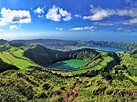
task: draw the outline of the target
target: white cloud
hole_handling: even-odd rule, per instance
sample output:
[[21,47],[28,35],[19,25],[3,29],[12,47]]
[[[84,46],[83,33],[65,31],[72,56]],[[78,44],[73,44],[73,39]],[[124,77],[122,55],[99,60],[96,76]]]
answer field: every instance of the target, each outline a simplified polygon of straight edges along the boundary
[[2,18],[0,18],[0,26],[2,26],[6,25],[6,21]]
[[60,31],[64,29],[62,28],[56,28],[56,30],[60,30]]
[[107,22],[103,23],[97,22],[92,23],[95,25],[106,26],[114,26],[115,24],[116,23]]
[[123,31],[125,29],[121,28],[117,28],[116,31]]
[[19,28],[15,25],[11,25],[10,28],[11,29],[13,30],[14,29],[18,30]]
[[68,11],[61,9],[63,8],[59,8],[59,12],[61,16],[62,16],[64,21],[68,21],[71,20],[71,14],[67,12]]
[[71,16],[65,16],[67,17],[63,18],[64,21],[68,21],[71,20]]
[[118,9],[115,14],[115,15],[122,16],[137,17],[137,8],[133,8],[131,9],[121,9],[123,10]]
[[71,28],[70,30],[76,31],[81,30],[83,30],[83,27],[78,27],[76,28]]
[[60,13],[59,15],[58,13],[58,9],[54,4],[51,9],[50,8],[47,14],[46,13],[46,18],[49,19],[53,20],[54,21],[60,21],[61,17]]
[[42,8],[38,7],[35,11],[34,9],[34,13],[38,13],[39,14],[44,13],[44,9],[43,11],[44,8]]
[[132,24],[137,23],[137,18],[134,18],[129,20],[129,24]]
[[132,30],[125,28],[116,28],[116,30],[114,31],[119,32],[128,32],[128,33],[132,32]]
[[87,30],[93,31],[98,27],[90,26],[87,26],[83,27],[77,27],[69,29],[70,30],[74,31],[78,31]]
[[89,7],[91,7],[91,10],[90,10],[92,14],[92,15],[87,16],[83,16],[83,19],[96,20],[103,20],[103,19],[108,17],[114,14],[116,12],[113,10],[106,9],[98,8],[94,8],[93,5]]
[[8,23],[30,23],[31,21],[31,19],[30,12],[25,10],[12,10],[4,8],[2,8],[0,14],[1,12],[2,18],[0,18],[0,25],[2,26],[7,24]]
[[127,23],[127,24],[131,23],[129,24],[137,23],[137,8],[132,8],[128,9],[130,8],[126,9],[128,8],[124,9],[105,9],[97,7],[96,9],[93,5],[91,6],[89,7],[91,7],[90,12],[91,10],[91,15],[85,16],[83,16],[83,19],[88,19],[93,21],[102,20],[111,16],[115,16],[113,15],[120,16],[124,16],[131,17],[131,21],[130,19]]
[[82,16],[78,14],[73,15],[78,18],[82,18]]
[[0,32],[3,32],[2,28],[1,30],[0,28]]
[[132,18],[129,20],[121,22],[122,24],[126,25],[130,25],[137,24],[137,16],[136,18]]
[[46,13],[46,18],[54,21],[61,21],[62,20],[67,21],[71,20],[71,13],[67,12],[68,11],[61,9],[63,8],[58,7],[57,8],[54,4],[50,10],[49,8],[47,15]]

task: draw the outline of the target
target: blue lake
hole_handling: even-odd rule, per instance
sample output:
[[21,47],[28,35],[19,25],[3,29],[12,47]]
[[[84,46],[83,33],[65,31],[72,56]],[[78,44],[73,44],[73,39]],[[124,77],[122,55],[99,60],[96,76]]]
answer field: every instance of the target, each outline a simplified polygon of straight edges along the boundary
[[79,47],[72,50],[75,50],[85,48],[96,49],[96,50],[109,51],[117,52],[124,51],[129,51],[129,50],[121,48],[115,47],[106,47],[100,46],[96,47],[92,47],[82,46],[84,47]]

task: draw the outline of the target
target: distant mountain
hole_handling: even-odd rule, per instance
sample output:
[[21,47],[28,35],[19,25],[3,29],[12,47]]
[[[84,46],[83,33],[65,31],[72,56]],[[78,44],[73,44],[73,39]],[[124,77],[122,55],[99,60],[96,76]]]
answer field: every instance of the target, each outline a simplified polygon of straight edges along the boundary
[[31,40],[14,40],[10,41],[13,43],[17,43],[30,44],[39,44],[45,47],[55,49],[62,49],[69,48],[70,46],[70,50],[72,46],[72,49],[74,45],[74,47],[87,46],[91,46],[91,47],[95,46],[99,46],[112,47],[116,47],[125,49],[132,50],[135,48],[137,48],[137,42],[121,42],[105,41],[92,41],[94,40],[89,41],[73,40],[74,41],[70,40],[66,40],[52,39],[35,39]]
[[17,43],[30,44],[39,44],[45,47],[52,48],[54,48],[57,49],[55,48],[59,49],[64,47],[65,46],[71,46],[69,45],[77,46],[77,41],[62,40],[54,39],[34,39],[32,40],[14,40],[10,41],[13,43]]
[[2,45],[8,42],[7,40],[1,39],[0,40],[0,45]]

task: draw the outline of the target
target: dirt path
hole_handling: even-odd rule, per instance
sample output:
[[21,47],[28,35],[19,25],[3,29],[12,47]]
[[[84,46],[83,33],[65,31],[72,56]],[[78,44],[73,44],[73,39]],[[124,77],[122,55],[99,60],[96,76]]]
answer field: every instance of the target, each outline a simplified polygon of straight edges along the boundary
[[63,96],[63,102],[71,102],[80,94],[78,93],[80,81],[76,81],[74,84],[74,86],[72,88],[68,89],[67,90]]

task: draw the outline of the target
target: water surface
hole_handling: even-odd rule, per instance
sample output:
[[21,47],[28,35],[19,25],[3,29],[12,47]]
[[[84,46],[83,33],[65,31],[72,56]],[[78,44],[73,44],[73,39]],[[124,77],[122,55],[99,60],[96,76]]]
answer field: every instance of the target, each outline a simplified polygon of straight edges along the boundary
[[49,67],[50,68],[62,70],[72,70],[80,67],[86,63],[86,61],[85,60],[71,59],[70,60],[66,60],[57,62],[47,67]]
[[85,48],[96,49],[96,50],[109,51],[117,52],[124,51],[129,51],[129,50],[121,48],[115,47],[105,47],[101,46],[93,47],[82,46],[84,47],[79,47],[72,50],[75,50]]

